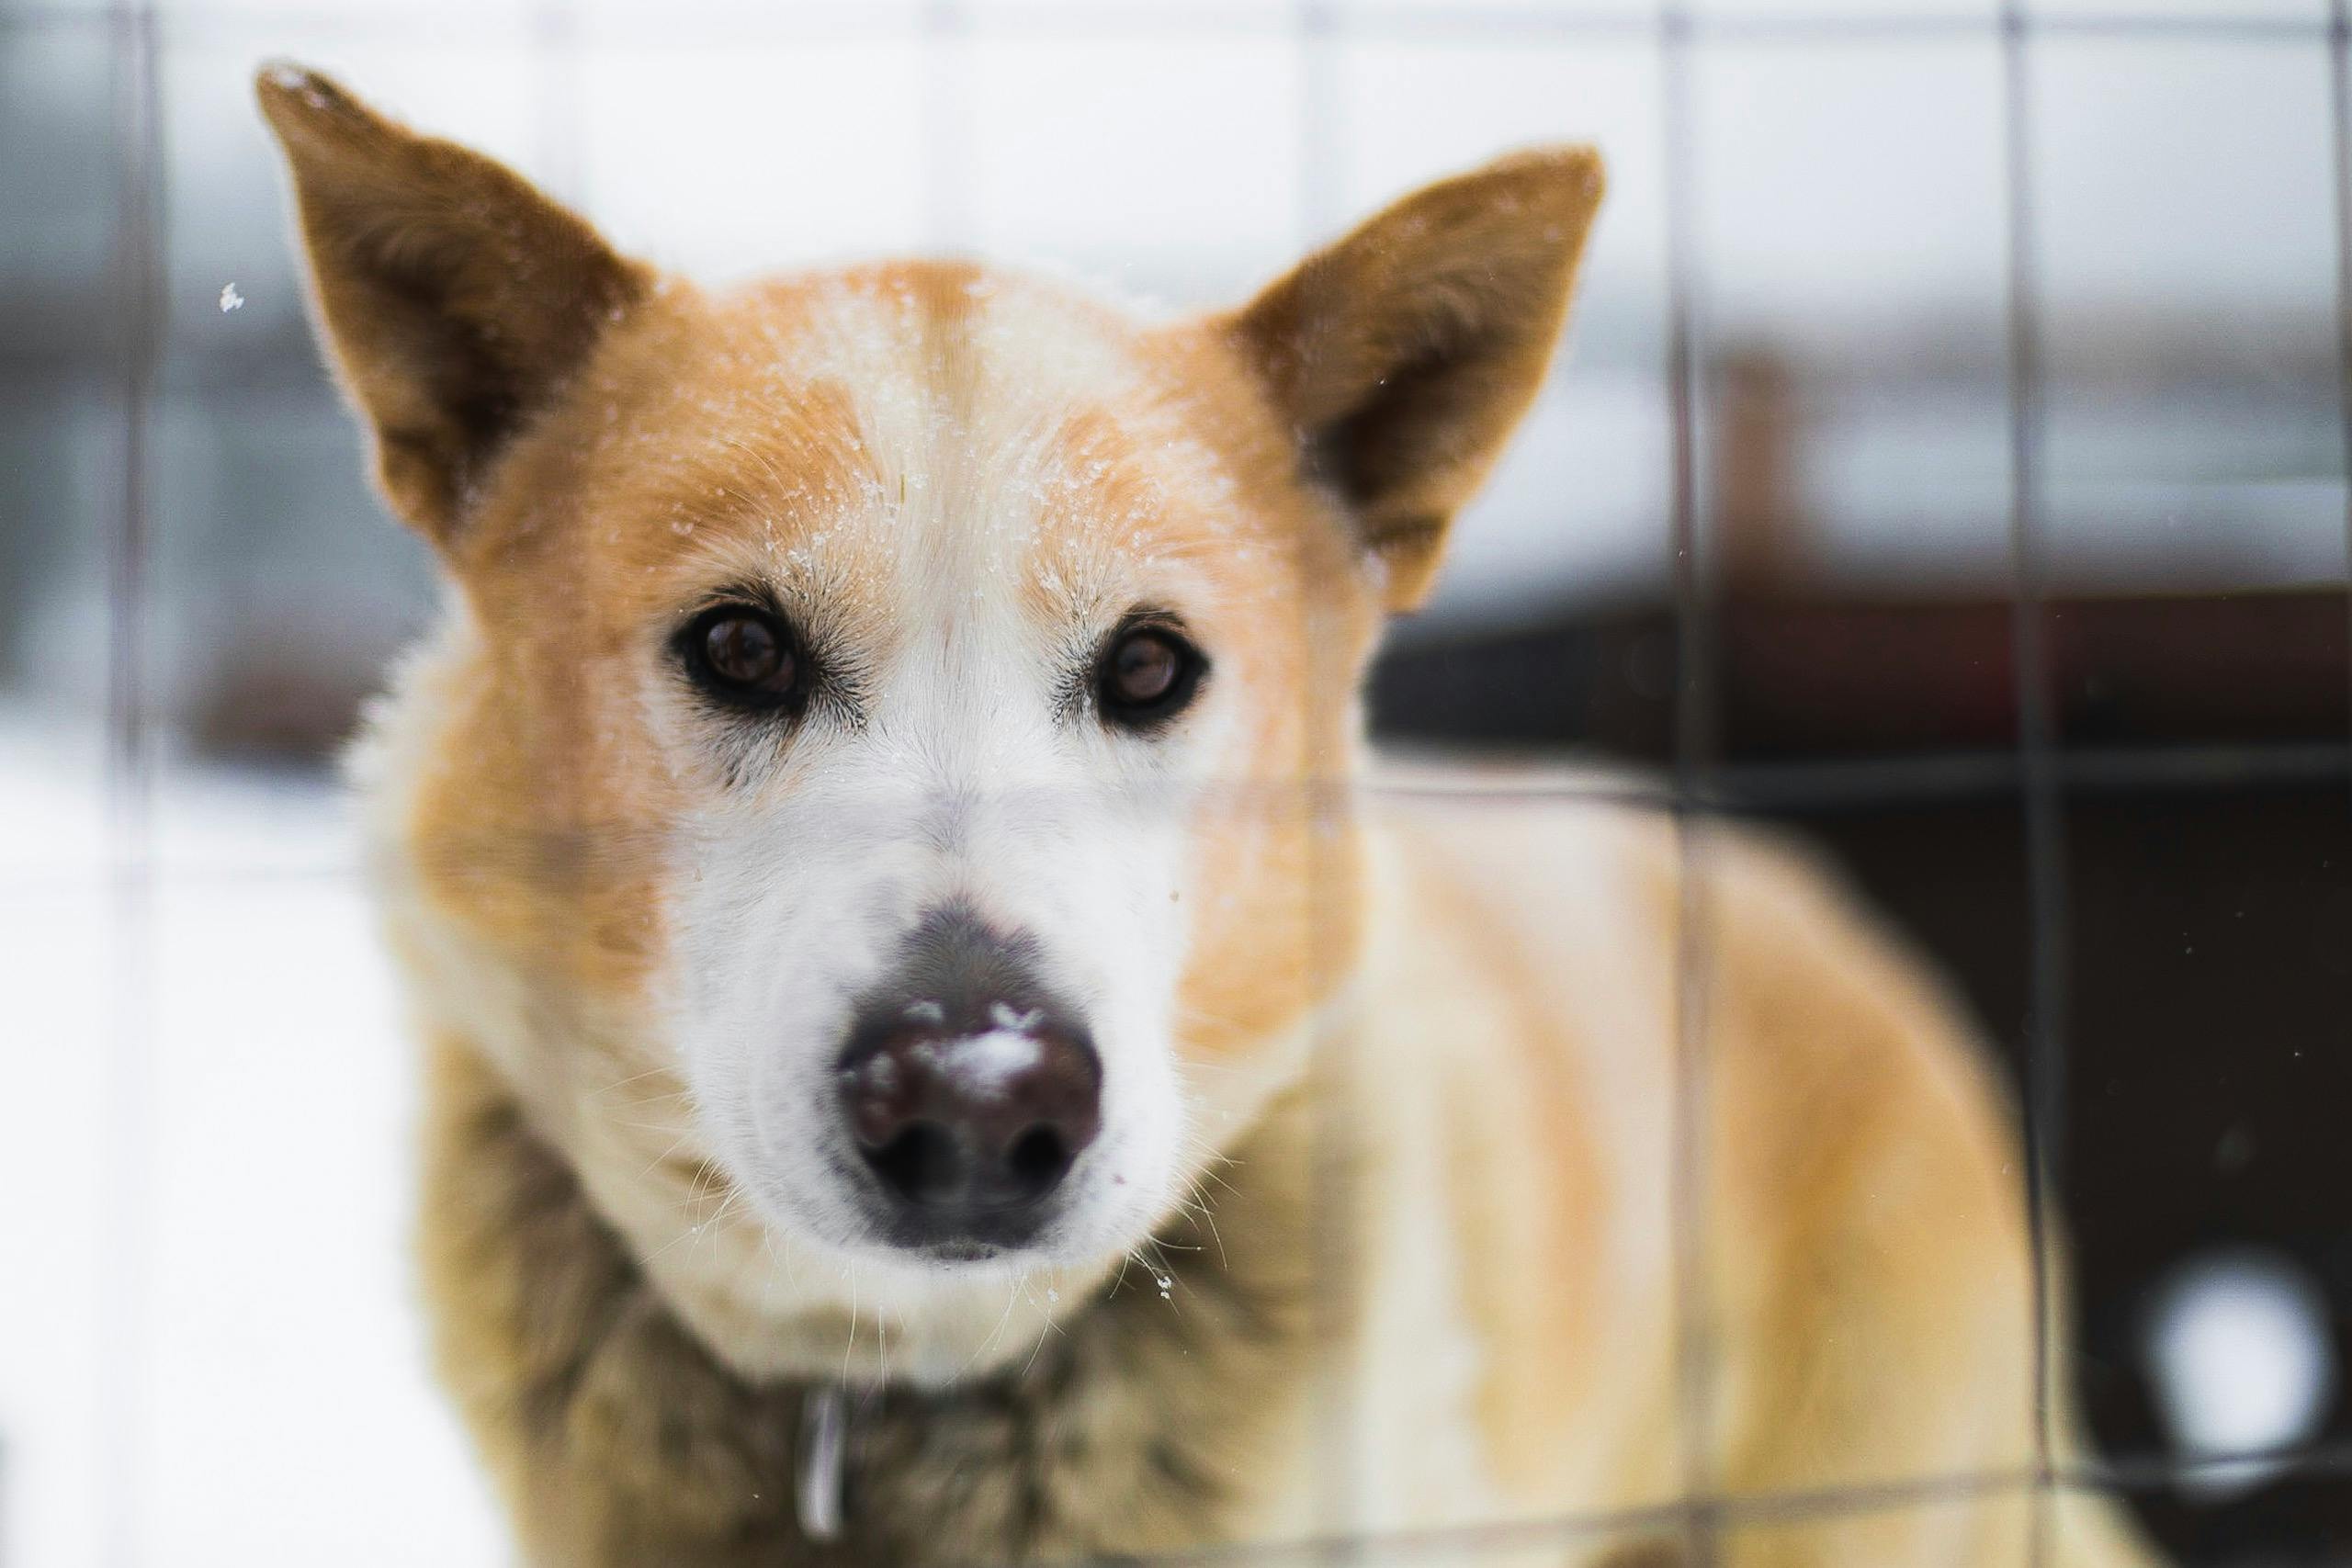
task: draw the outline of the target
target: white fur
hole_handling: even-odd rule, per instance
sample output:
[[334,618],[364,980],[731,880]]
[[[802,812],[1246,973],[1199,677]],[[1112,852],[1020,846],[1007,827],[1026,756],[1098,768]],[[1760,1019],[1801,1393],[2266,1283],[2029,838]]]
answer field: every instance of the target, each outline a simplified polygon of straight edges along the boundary
[[[673,972],[674,1034],[716,1154],[759,1204],[781,1257],[859,1264],[871,1287],[913,1311],[942,1272],[970,1274],[975,1265],[918,1266],[871,1235],[831,1152],[842,1149],[832,1074],[854,999],[877,980],[923,914],[956,901],[1037,942],[1045,983],[1080,1010],[1102,1060],[1102,1132],[1068,1178],[1068,1216],[1030,1250],[979,1269],[1000,1276],[1112,1261],[1143,1240],[1182,1194],[1185,1111],[1176,1076],[1171,1016],[1185,949],[1180,909],[1189,803],[1211,711],[1152,740],[1115,735],[1067,703],[1071,660],[1138,599],[1182,607],[1182,568],[1171,563],[1145,581],[1114,581],[1095,562],[1040,559],[1036,522],[1062,484],[1044,439],[1053,412],[1101,395],[1132,372],[1112,346],[1035,320],[1018,293],[989,299],[977,325],[972,395],[948,407],[925,367],[909,301],[850,294],[830,305],[821,336],[787,344],[795,371],[854,389],[864,454],[876,476],[785,564],[787,576],[818,581],[846,567],[827,553],[891,549],[896,625],[852,628],[871,649],[865,723],[854,728],[815,711],[764,775],[709,797],[683,853]],[[1042,625],[1024,592],[1042,570],[1063,578],[1068,615]],[[664,727],[689,744],[695,719],[678,713]],[[1041,362],[1038,344],[1064,345]]]

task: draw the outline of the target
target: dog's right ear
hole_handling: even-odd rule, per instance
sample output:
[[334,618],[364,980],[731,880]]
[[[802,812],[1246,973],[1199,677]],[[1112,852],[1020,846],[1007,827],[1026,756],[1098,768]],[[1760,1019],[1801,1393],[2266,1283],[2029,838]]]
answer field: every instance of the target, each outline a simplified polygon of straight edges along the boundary
[[322,334],[348,394],[372,428],[378,479],[395,511],[445,547],[461,525],[469,496],[506,443],[585,358],[599,333],[651,289],[650,270],[615,254],[587,223],[495,162],[456,144],[418,135],[372,111],[327,78],[295,66],[270,65],[256,79],[259,103],[288,161]]

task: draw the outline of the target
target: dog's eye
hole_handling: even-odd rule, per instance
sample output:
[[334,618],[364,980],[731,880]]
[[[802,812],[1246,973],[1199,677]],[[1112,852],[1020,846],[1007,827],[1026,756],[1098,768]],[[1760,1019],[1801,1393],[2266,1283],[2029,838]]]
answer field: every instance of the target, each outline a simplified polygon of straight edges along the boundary
[[1125,626],[1109,640],[1098,662],[1095,683],[1098,710],[1107,722],[1127,729],[1147,729],[1171,717],[1190,703],[1197,689],[1206,660],[1182,634],[1165,624],[1148,622]]
[[695,618],[681,636],[680,646],[689,674],[711,695],[736,705],[765,709],[782,706],[797,699],[802,683],[803,663],[790,630],[779,617],[763,609],[732,604],[714,607]]

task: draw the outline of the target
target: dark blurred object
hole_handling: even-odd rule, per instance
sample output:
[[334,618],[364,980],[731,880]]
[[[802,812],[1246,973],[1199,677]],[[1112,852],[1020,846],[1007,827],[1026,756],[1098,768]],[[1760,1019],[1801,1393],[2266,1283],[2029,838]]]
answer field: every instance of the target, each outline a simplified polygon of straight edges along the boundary
[[[1906,602],[1747,597],[1716,607],[1706,632],[1714,648],[1713,742],[1723,761],[1805,761],[2014,746],[2018,736],[2015,624],[2007,604],[1936,600]],[[2352,610],[2343,591],[2312,589],[2242,594],[2056,601],[2041,611],[2058,732],[2070,744],[2128,746],[2346,741],[2352,713],[2346,688],[2352,663]],[[1407,647],[1382,660],[1370,694],[1374,728],[1385,736],[1460,745],[1584,745],[1657,763],[1671,761],[1677,648],[1672,612],[1664,605],[1574,616],[1445,645]]]
[[[199,690],[199,705],[190,716],[190,737],[209,755],[248,761],[316,763],[352,739],[364,702],[382,685],[388,657],[378,637],[355,636],[335,626],[304,627],[297,615],[294,630],[258,616],[224,641],[220,665]],[[309,642],[294,633],[303,629],[318,629],[322,635]]]

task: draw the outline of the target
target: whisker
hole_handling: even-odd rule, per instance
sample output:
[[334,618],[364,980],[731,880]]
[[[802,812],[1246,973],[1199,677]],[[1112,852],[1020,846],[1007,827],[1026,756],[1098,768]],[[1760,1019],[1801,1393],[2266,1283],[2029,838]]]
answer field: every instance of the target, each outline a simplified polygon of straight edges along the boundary
[[[641,1178],[666,1162],[684,1145],[694,1134],[690,1129],[679,1134],[671,1145],[646,1165],[638,1174]],[[648,1130],[659,1132],[664,1129],[652,1128]]]
[[848,1333],[844,1347],[841,1381],[844,1385],[849,1382],[853,1353],[854,1343],[859,1303],[857,1282],[856,1263],[853,1260],[847,1266],[851,1299]]
[[1230,1264],[1210,1208],[1206,1202],[1195,1200],[1184,1200],[1180,1202],[1180,1208],[1199,1225],[1205,1224],[1216,1245],[1220,1268],[1230,1270]]
[[594,1092],[591,1099],[600,1099],[615,1090],[652,1077],[670,1073],[673,1069],[667,1066],[658,1066],[615,1081]]
[[[1027,1359],[1023,1365],[1021,1377],[1024,1379],[1028,1376],[1044,1347],[1050,1332],[1057,1332],[1058,1328],[1049,1317],[1040,1314],[1043,1320],[1039,1333]],[[1030,1300],[1033,1306],[1036,1304],[1033,1295]],[[1025,1292],[1025,1284],[1021,1287]]]
[[959,1376],[969,1372],[993,1346],[1009,1322],[1014,1305],[1019,1298],[1020,1283],[1016,1280],[1009,1290],[1005,1309],[989,1336],[977,1348],[959,1372]]
[[657,1134],[674,1134],[683,1138],[692,1135],[694,1129],[690,1126],[682,1130],[673,1123],[652,1123],[625,1121],[616,1121],[610,1124],[638,1131]]

